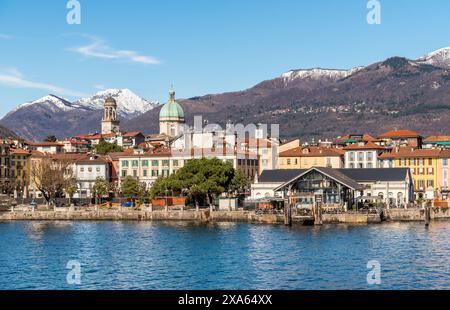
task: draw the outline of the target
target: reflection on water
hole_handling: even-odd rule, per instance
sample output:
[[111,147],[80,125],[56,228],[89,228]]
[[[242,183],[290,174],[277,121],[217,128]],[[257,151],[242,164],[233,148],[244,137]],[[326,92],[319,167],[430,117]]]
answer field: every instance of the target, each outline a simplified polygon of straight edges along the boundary
[[[62,222],[22,222],[0,223],[0,289],[7,289],[445,289],[450,289],[450,270],[448,262],[450,257],[449,222],[435,222],[427,230],[422,223],[393,223],[369,226],[327,225],[320,227],[292,227],[230,223],[145,222]],[[66,284],[66,265],[69,260],[78,260],[82,266],[82,285],[73,287]],[[366,263],[371,260],[377,260],[381,263],[382,275],[382,286],[368,286]]]

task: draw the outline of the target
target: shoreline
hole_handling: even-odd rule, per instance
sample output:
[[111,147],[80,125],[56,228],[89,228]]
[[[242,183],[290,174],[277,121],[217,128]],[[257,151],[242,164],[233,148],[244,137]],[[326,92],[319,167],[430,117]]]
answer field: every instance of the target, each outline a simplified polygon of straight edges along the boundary
[[[108,210],[87,211],[89,210],[69,210],[33,211],[14,211],[0,213],[0,222],[11,221],[120,221],[182,221],[201,222],[205,223],[212,222],[243,222],[259,224],[285,224],[285,216],[282,214],[258,214],[254,211],[217,211],[203,210],[167,211]],[[321,224],[379,224],[383,222],[425,222],[425,210],[421,209],[390,209],[384,211],[384,218],[377,214],[355,213],[329,214],[323,214]],[[437,209],[431,211],[431,220],[450,220],[450,211]],[[292,224],[311,224],[311,219],[298,216],[292,216]]]

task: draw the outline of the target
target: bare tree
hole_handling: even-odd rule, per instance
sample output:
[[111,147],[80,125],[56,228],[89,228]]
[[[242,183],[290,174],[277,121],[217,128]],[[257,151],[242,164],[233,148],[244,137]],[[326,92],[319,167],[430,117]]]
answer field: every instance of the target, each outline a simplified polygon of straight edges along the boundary
[[34,162],[31,168],[30,177],[36,188],[41,192],[47,203],[50,203],[51,201],[64,195],[64,190],[73,186],[74,180],[73,171],[69,161],[61,160],[56,160],[49,158],[43,158],[42,160]]

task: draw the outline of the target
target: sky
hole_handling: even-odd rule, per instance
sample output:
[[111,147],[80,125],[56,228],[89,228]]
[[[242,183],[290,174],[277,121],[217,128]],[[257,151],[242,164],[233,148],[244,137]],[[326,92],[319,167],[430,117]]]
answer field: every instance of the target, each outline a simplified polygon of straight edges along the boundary
[[166,103],[168,89],[173,85],[179,97],[183,98],[246,89],[264,80],[275,78],[292,69],[321,67],[346,69],[370,64],[394,56],[417,58],[436,49],[450,46],[450,0],[381,0],[381,25],[371,25],[366,21],[368,0],[124,0],[77,0],[81,5],[81,24],[68,24],[66,15],[72,10],[65,8],[69,0],[0,0],[0,117],[18,105],[52,93],[72,101],[108,88],[128,88],[141,97]]

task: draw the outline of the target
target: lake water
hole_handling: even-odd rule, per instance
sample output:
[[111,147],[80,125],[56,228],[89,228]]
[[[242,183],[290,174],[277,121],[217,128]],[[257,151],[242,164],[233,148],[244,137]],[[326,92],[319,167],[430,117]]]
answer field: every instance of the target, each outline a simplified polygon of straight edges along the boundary
[[[327,225],[322,227],[292,227],[233,223],[199,224],[172,222],[9,222],[0,224],[0,289],[247,289],[450,289],[450,222],[434,222],[427,230],[423,223],[391,223],[368,226]],[[381,285],[367,285],[367,263],[372,260],[378,260],[381,266]],[[67,262],[75,260],[81,264],[81,285],[69,285],[67,281]]]

